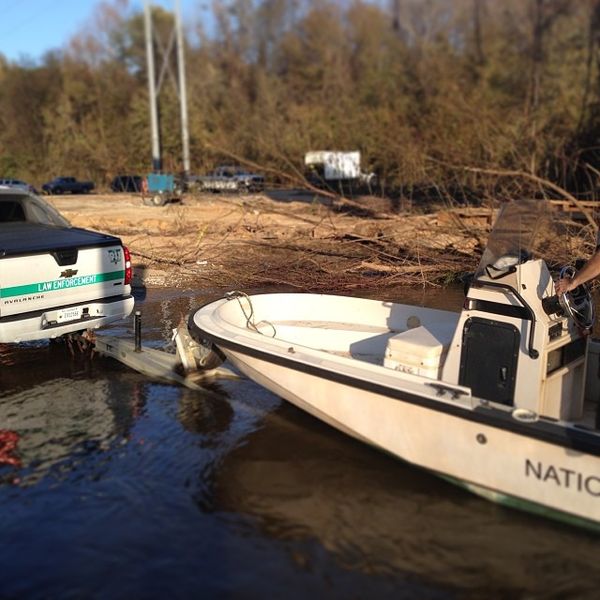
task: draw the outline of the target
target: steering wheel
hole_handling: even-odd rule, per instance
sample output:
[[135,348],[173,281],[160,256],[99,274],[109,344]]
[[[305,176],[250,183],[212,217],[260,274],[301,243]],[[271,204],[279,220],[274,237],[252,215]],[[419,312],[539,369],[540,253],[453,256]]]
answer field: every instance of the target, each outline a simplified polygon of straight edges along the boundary
[[[574,322],[576,326],[584,330],[591,329],[594,323],[594,304],[589,289],[583,284],[578,286],[574,289],[559,296],[559,301],[561,306],[565,312]],[[565,266],[561,268],[559,277],[562,279],[566,277],[573,278],[576,273],[576,269],[571,266]]]

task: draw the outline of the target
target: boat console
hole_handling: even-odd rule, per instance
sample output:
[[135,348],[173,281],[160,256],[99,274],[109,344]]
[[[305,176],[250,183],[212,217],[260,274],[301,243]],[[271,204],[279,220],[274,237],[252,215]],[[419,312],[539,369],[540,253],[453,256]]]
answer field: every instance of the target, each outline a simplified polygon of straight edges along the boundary
[[[551,419],[573,421],[582,418],[589,330],[593,324],[593,304],[587,290],[583,288],[558,300],[555,294],[553,279],[545,261],[541,258],[533,259],[529,248],[523,245],[525,241],[533,243],[531,233],[540,234],[539,212],[542,202],[524,209],[522,204],[507,205],[497,222],[477,272],[470,286],[442,371],[442,380],[471,388],[473,395],[493,402],[520,408]],[[535,225],[533,232],[524,227],[527,223]],[[552,241],[547,233],[545,241]]]
[[473,395],[495,402],[525,409],[546,417],[562,420],[578,420],[582,417],[587,343],[587,336],[564,311],[559,303],[554,302],[554,284],[545,262],[540,259],[524,262],[500,279],[484,275],[477,278],[470,287],[443,371],[443,380],[471,387]]

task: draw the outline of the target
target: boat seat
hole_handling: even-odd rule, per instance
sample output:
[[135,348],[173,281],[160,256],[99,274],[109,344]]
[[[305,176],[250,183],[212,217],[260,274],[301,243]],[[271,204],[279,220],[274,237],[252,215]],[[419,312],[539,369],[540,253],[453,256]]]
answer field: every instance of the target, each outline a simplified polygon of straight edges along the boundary
[[455,321],[428,324],[410,328],[389,338],[386,347],[383,366],[396,370],[436,379],[440,378],[442,366],[452,340],[458,319]]

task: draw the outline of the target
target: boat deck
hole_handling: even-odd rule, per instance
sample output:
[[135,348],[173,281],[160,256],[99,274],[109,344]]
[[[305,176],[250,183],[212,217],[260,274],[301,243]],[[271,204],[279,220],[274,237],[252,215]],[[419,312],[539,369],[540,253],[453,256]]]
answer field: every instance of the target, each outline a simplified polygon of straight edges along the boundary
[[337,356],[358,360],[377,365],[383,365],[386,346],[389,339],[405,330],[396,330],[381,326],[335,321],[313,320],[284,320],[273,322],[265,322],[258,324],[258,329],[261,333],[287,342],[301,345]]
[[[412,338],[423,328],[426,332],[430,329],[422,326],[403,329],[391,329],[387,327],[361,323],[311,319],[312,320],[284,320],[258,323],[258,330],[265,335],[294,344],[303,345],[315,350],[325,352],[334,356],[361,361],[372,365],[385,366],[386,350],[391,339],[398,340],[402,343],[403,333]],[[598,431],[598,402],[593,399],[587,399],[584,404],[582,419],[577,422],[580,426],[594,431]],[[432,376],[431,380],[439,380],[439,377]],[[451,331],[451,327],[446,327],[446,332]],[[436,325],[430,328],[435,331]],[[440,330],[440,323],[436,326]]]

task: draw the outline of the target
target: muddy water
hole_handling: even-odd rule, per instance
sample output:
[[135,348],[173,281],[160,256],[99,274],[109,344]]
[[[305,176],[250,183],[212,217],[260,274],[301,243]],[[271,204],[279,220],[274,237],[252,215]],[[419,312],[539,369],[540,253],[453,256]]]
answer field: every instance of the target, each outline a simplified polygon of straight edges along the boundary
[[[13,598],[443,598],[597,598],[600,587],[599,539],[586,533],[491,504],[346,437],[295,409],[249,381],[221,381],[204,394],[150,381],[112,361],[71,355],[64,346],[42,344],[1,349],[0,363],[0,597]],[[162,290],[138,294],[138,306],[143,312],[144,342],[159,348],[168,343],[172,326],[211,294]],[[437,292],[398,292],[394,297],[418,304],[458,309],[463,298],[460,290]],[[127,326],[113,328],[111,333],[128,336]]]

